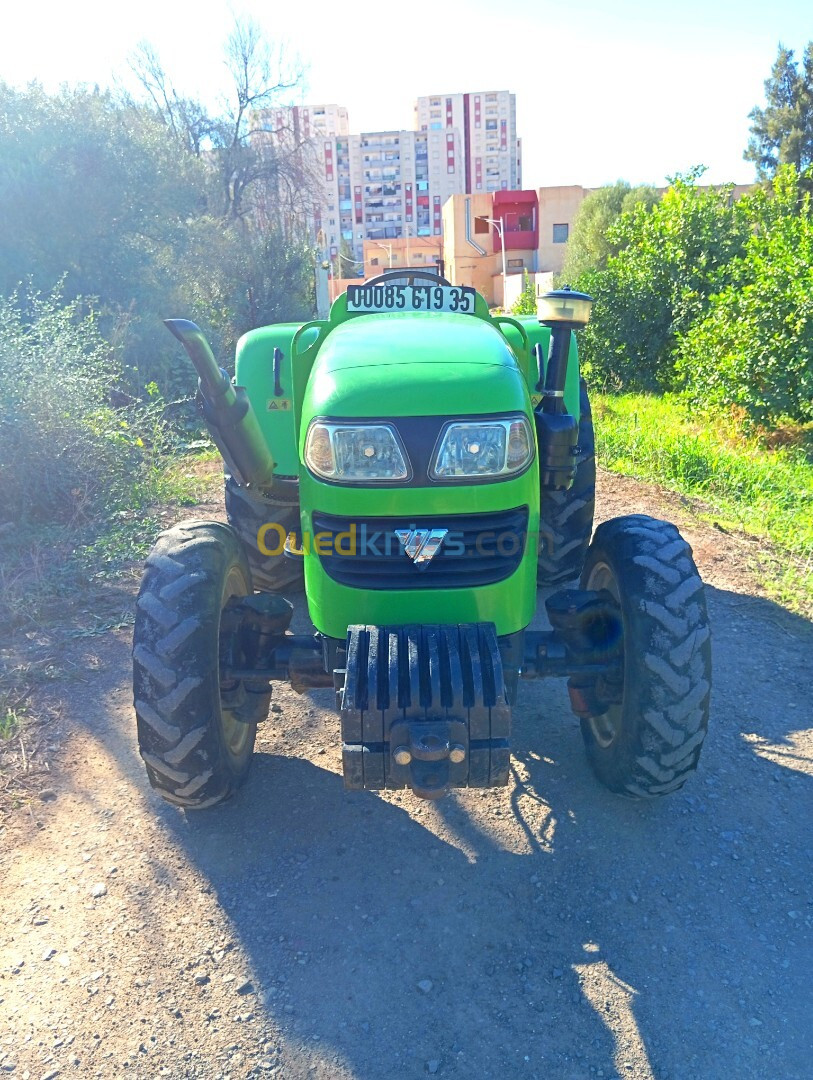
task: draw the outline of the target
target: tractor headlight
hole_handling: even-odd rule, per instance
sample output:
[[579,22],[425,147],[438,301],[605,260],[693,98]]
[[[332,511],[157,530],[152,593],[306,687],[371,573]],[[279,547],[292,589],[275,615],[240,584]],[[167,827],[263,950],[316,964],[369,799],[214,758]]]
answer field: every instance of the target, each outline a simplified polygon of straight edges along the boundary
[[452,422],[445,425],[430,467],[430,476],[436,480],[506,476],[521,472],[533,458],[533,440],[527,419],[522,416],[514,416],[497,420]]
[[339,422],[313,421],[308,432],[305,449],[305,464],[317,476],[339,482],[354,483],[407,481],[410,475],[407,458],[395,429],[387,424],[344,424]]

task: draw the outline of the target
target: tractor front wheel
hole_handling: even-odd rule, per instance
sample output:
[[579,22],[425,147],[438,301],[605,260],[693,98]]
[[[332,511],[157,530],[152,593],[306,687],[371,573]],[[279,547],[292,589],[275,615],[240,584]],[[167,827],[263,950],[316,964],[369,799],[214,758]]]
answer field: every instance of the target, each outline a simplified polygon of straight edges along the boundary
[[239,539],[227,525],[213,521],[192,520],[163,531],[148,557],[136,607],[133,648],[135,705],[139,747],[151,785],[169,802],[188,808],[205,808],[225,800],[243,784],[250,767],[258,722],[267,716],[270,694],[253,692],[240,681],[222,684],[220,671],[223,661],[240,667],[238,636],[222,627],[222,614],[229,600],[252,594],[251,574]]
[[679,789],[696,767],[707,731],[711,669],[710,635],[703,587],[689,547],[674,525],[642,515],[616,518],[599,525],[589,549],[580,584],[584,590],[608,590],[620,605],[623,630],[623,680],[606,712],[580,720],[588,759],[598,779],[612,791],[629,797],[650,798]]

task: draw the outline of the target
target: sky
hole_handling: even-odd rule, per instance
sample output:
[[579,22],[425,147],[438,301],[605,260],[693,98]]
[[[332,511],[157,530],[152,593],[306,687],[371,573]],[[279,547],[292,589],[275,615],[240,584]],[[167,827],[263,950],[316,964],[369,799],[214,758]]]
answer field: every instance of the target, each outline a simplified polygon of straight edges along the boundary
[[507,89],[517,94],[517,130],[523,141],[523,187],[577,183],[590,187],[619,180],[657,184],[696,165],[707,166],[706,182],[752,182],[754,168],[741,158],[748,139],[748,112],[765,99],[763,86],[781,41],[800,55],[813,34],[811,0],[688,0],[665,4],[656,0],[582,0],[567,3],[544,0],[470,0],[377,4],[364,0],[353,4],[313,0],[281,3],[256,0],[140,0],[123,3],[100,0],[43,0],[4,5],[0,43],[0,80],[19,86],[35,79],[51,90],[63,83],[107,86],[128,80],[127,58],[139,41],[150,41],[179,90],[214,105],[227,86],[221,48],[236,15],[248,14],[305,67],[305,85],[290,99],[295,103],[336,103],[348,106],[352,131],[412,127],[412,104],[419,95]]

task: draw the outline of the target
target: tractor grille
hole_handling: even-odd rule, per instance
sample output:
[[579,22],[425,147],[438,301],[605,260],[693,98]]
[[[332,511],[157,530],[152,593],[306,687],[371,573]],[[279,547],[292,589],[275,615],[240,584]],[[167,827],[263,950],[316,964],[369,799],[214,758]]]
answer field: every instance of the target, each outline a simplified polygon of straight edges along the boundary
[[[363,589],[410,589],[467,588],[491,584],[504,580],[518,569],[527,541],[528,507],[492,513],[424,517],[350,518],[314,513],[312,521],[315,544],[322,565],[329,576],[340,584]],[[398,537],[398,531],[447,529],[445,540],[430,562],[420,565],[409,557]]]

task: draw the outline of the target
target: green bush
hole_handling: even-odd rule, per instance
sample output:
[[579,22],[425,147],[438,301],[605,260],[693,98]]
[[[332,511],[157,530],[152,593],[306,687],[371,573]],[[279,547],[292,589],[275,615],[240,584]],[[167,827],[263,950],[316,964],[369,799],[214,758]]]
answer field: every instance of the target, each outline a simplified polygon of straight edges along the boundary
[[126,502],[146,465],[162,451],[169,432],[161,419],[162,402],[143,403],[130,399],[118,389],[122,375],[115,351],[99,334],[95,316],[78,299],[63,305],[59,293],[45,297],[34,295],[0,298],[0,505],[3,519],[19,524],[34,523],[76,524]]
[[731,261],[744,251],[751,227],[746,206],[731,201],[731,188],[705,189],[696,186],[699,169],[684,177],[676,178],[659,203],[650,206],[643,202],[619,216],[609,230],[608,239],[618,252],[607,260],[606,269],[586,272],[573,284],[594,296],[596,303],[592,320],[582,335],[581,346],[585,365],[594,380],[607,387],[655,391],[670,388],[674,382],[674,356],[679,337],[704,310],[710,295],[728,284]]
[[603,268],[583,273],[576,284],[596,299],[593,319],[581,336],[581,352],[588,377],[609,390],[684,391],[693,404],[736,409],[742,417],[773,428],[789,420],[799,425],[813,421],[813,210],[794,166],[783,166],[770,185],[733,202],[730,189],[701,189],[694,184],[695,176],[677,180],[651,210],[641,206],[620,216],[607,234],[618,249]]
[[586,196],[575,216],[572,232],[568,241],[564,266],[556,281],[562,284],[570,283],[588,271],[605,269],[609,256],[619,253],[618,241],[611,241],[609,235],[610,227],[622,213],[631,212],[639,203],[648,208],[658,202],[660,197],[656,188],[646,185],[631,186],[628,182],[619,180],[614,184],[595,189]]
[[798,174],[788,166],[777,173],[771,195],[761,191],[750,199],[755,225],[742,257],[731,263],[729,284],[719,293],[711,297],[706,311],[685,333],[678,348],[676,370],[694,402],[744,409],[752,419],[766,425],[785,417],[801,423],[813,421],[813,218],[809,193],[800,198]]
[[312,317],[314,304],[314,252],[299,224],[287,220],[271,196],[268,221],[222,215],[217,155],[192,153],[153,108],[112,94],[65,88],[52,96],[36,85],[18,91],[0,82],[0,295],[11,296],[25,281],[46,295],[59,284],[66,299],[95,296],[100,334],[118,344],[128,390],[138,397],[147,383],[154,380],[168,397],[182,396],[194,390],[195,374],[161,320],[181,316],[196,320],[210,336],[215,353],[229,361],[238,337],[248,330],[271,321]]
[[537,311],[537,304],[534,277],[523,271],[523,288],[519,297],[511,307],[511,315],[536,315]]

